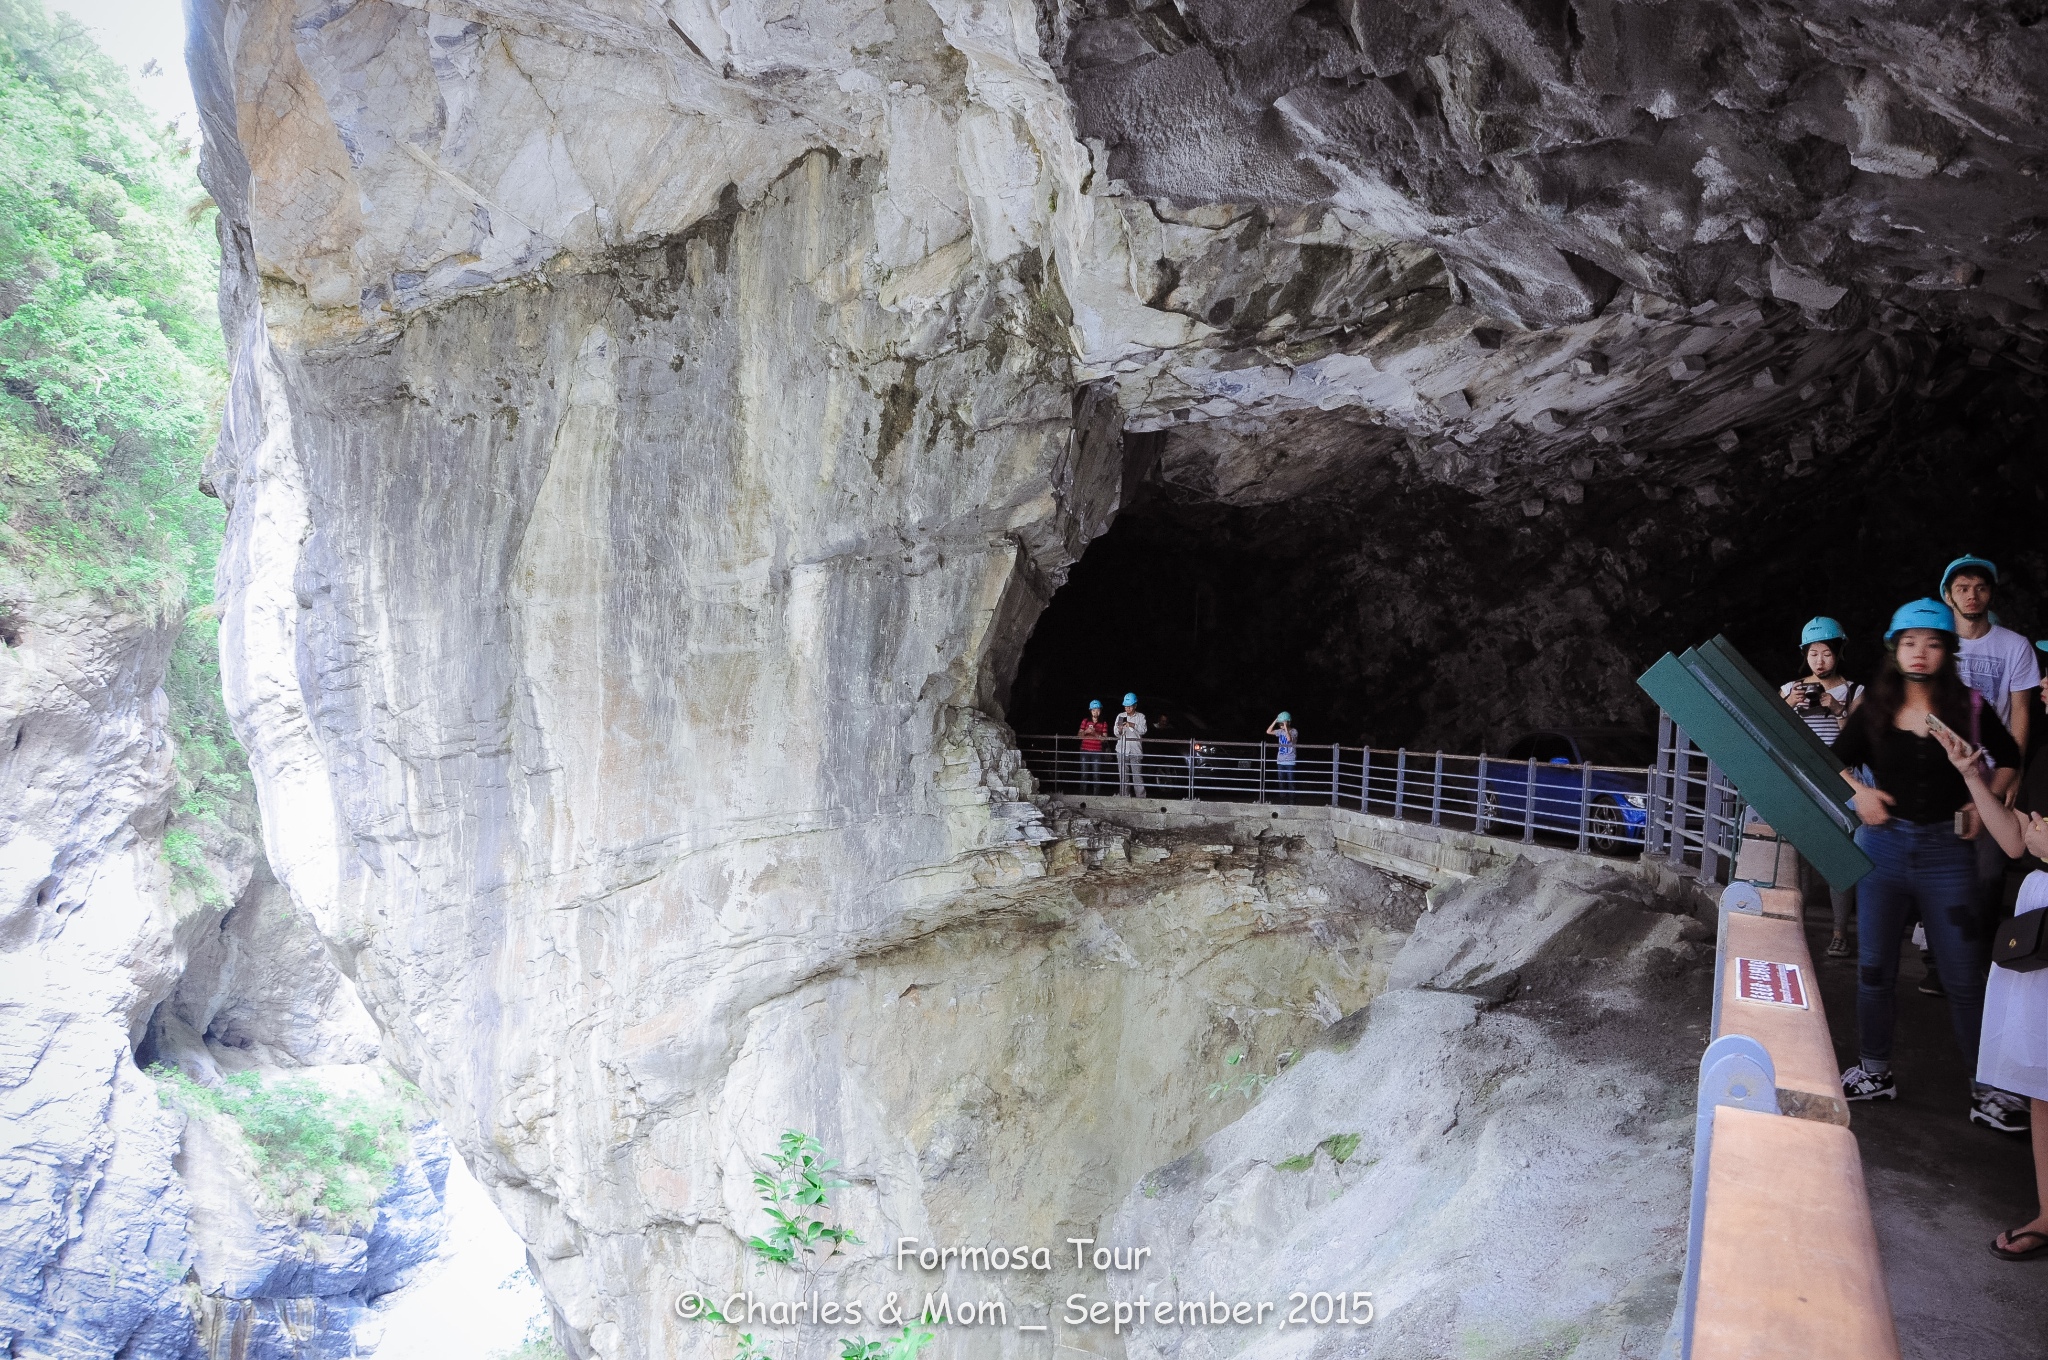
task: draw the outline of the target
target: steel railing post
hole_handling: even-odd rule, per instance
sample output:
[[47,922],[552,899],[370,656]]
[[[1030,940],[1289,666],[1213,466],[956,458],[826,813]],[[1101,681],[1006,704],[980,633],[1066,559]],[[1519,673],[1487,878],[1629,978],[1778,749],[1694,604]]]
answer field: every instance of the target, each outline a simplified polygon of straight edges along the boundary
[[1430,811],[1430,826],[1435,827],[1441,825],[1441,815],[1444,771],[1444,753],[1439,749],[1435,754]]
[[1479,756],[1474,794],[1473,819],[1476,833],[1483,835],[1487,833],[1489,823],[1486,814],[1487,771],[1488,757],[1483,751]]
[[1720,820],[1722,813],[1723,798],[1718,768],[1710,758],[1706,766],[1706,783],[1704,800],[1699,881],[1710,883],[1718,881],[1718,868],[1715,862],[1720,856]]
[[1341,748],[1339,744],[1333,742],[1330,789],[1331,804],[1333,808],[1339,805],[1339,773],[1341,762]]
[[1532,843],[1534,838],[1535,820],[1536,759],[1532,756],[1527,759],[1526,770],[1524,827],[1522,839],[1524,843]]
[[1589,822],[1591,799],[1591,778],[1592,768],[1589,762],[1581,764],[1582,778],[1579,805],[1579,829],[1577,849],[1584,853],[1589,847]]
[[1362,814],[1369,814],[1369,803],[1371,768],[1371,748],[1367,745],[1361,747],[1361,781],[1360,810]]
[[1266,746],[1262,741],[1258,746],[1258,800],[1261,804],[1267,801],[1266,792]]
[[1407,754],[1404,748],[1397,748],[1397,760],[1394,799],[1393,815],[1396,820],[1402,820],[1407,768]]

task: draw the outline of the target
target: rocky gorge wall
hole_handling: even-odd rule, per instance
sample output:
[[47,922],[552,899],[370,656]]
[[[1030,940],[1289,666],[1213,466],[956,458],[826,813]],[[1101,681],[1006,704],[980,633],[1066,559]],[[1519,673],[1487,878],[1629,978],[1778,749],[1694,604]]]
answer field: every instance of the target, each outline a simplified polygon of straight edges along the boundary
[[[929,948],[948,976],[985,979],[993,1017],[1024,1007],[1030,950],[1012,921],[1048,910],[1063,950],[1086,956],[1091,928],[1067,901],[1076,835],[1047,817],[1002,725],[1020,648],[1085,548],[1152,477],[1220,503],[1280,503],[1338,485],[1439,484],[1475,515],[1561,526],[1604,485],[1647,525],[1684,525],[1688,562],[1733,552],[1741,469],[1849,455],[1966,342],[2016,392],[2038,369],[2039,258],[2028,228],[2042,41],[2029,23],[1987,57],[1992,8],[1837,7],[1803,18],[1720,3],[1648,6],[1068,5],[921,0],[442,5],[193,0],[191,57],[224,237],[223,307],[236,373],[210,483],[232,510],[221,576],[228,703],[252,758],[270,864],[358,985],[393,1060],[417,1082],[531,1248],[572,1352],[621,1358],[711,1344],[673,1319],[675,1280],[736,1270],[753,1154],[794,1125],[855,1145],[878,1223],[972,1222],[991,1191],[966,1176],[987,1094],[866,1073],[943,1043],[873,979]],[[1110,1138],[1149,1148],[1209,1132],[1184,1113]],[[1069,1144],[1093,1196],[1141,1167]],[[1022,1062],[985,1037],[962,1041],[959,1063]],[[1969,188],[1970,212],[1946,214],[1937,173]]]
[[[86,1359],[119,1355],[165,1359],[353,1354],[371,1299],[399,1287],[438,1247],[447,1144],[428,1119],[418,1122],[393,1184],[358,1222],[282,1213],[233,1123],[196,1117],[169,1102],[149,1065],[167,1062],[210,1084],[233,1072],[287,1073],[337,1090],[377,1085],[379,1045],[372,1025],[323,944],[260,861],[246,804],[228,822],[173,817],[177,780],[163,674],[183,611],[112,610],[94,595],[39,593],[9,579],[6,650],[0,658],[0,1096],[0,1336],[13,1355]],[[164,848],[173,826],[191,840],[197,859],[176,860]]]

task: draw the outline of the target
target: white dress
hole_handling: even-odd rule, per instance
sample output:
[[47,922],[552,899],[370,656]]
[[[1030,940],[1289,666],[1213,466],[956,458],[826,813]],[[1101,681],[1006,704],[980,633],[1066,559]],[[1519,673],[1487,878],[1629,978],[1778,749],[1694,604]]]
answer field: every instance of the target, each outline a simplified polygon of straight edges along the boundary
[[[2048,1100],[2048,968],[2022,973],[1993,965],[1985,998],[1977,1080],[2026,1097]],[[2016,914],[2048,909],[2048,872],[2035,871],[2024,880],[2015,907]]]

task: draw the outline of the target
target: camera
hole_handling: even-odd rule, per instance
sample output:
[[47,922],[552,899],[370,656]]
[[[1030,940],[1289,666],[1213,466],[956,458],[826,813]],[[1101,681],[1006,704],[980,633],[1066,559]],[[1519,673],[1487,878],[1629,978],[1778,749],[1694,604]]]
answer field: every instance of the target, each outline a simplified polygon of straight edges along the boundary
[[1817,714],[1825,711],[1821,702],[1826,688],[1819,683],[1805,682],[1800,685],[1801,702],[1800,711],[1811,714]]

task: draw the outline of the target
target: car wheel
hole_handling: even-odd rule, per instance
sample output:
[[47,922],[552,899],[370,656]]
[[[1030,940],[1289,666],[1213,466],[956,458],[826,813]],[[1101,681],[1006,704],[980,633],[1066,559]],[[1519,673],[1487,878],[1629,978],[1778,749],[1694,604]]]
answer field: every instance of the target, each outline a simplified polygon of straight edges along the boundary
[[1627,821],[1620,808],[1612,799],[1602,797],[1594,800],[1589,810],[1589,843],[1593,848],[1606,853],[1620,853],[1635,845]]

